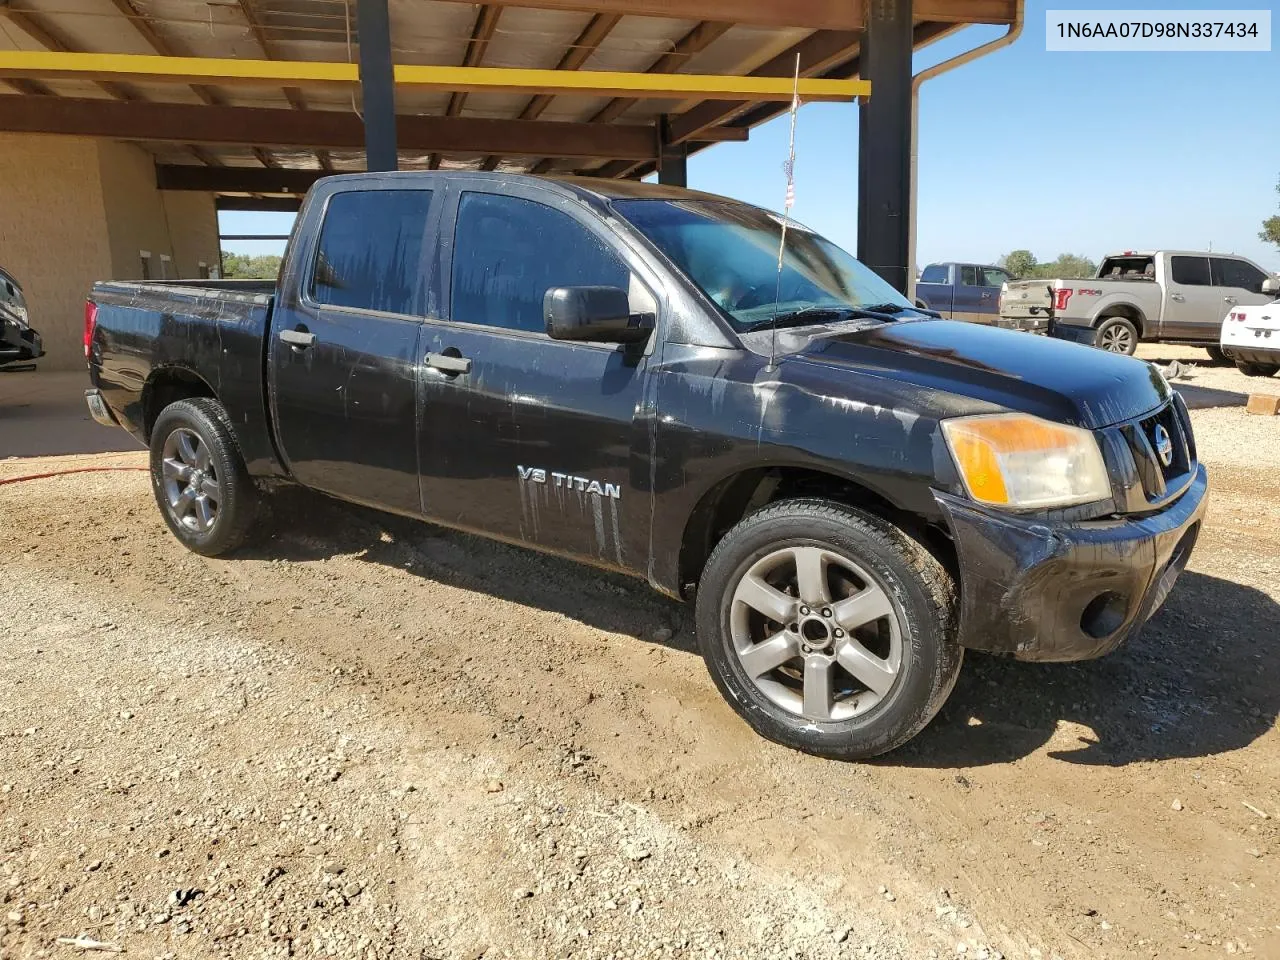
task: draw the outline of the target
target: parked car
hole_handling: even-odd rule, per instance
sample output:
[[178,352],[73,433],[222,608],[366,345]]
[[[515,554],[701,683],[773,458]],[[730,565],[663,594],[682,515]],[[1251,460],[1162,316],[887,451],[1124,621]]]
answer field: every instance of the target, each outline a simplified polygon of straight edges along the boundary
[[22,290],[16,279],[0,267],[0,366],[18,362],[29,362],[42,357],[44,353],[41,336],[29,325],[27,304]]
[[929,264],[922,272],[914,290],[916,305],[935,311],[945,318],[1016,328],[1035,330],[1047,328],[1047,319],[1028,318],[1021,323],[1004,322],[1000,316],[999,299],[1002,285],[1015,278],[1006,270],[998,266],[951,262]]
[[1011,324],[1029,318],[1048,319],[1050,335],[1124,354],[1133,354],[1139,341],[1203,345],[1215,360],[1225,360],[1218,347],[1223,314],[1233,306],[1261,304],[1273,298],[1280,284],[1250,260],[1232,255],[1176,251],[1126,252],[1105,257],[1095,277],[1087,279],[1018,280],[1005,283],[1000,299],[1000,315]]
[[[119,423],[150,448],[153,493],[169,530],[196,553],[225,555],[252,536],[264,485],[287,480],[344,499],[631,574],[672,597],[694,599],[697,640],[712,677],[730,705],[764,736],[813,753],[850,759],[884,753],[909,739],[932,718],[953,688],[966,647],[1048,662],[1098,657],[1125,641],[1161,605],[1192,550],[1206,502],[1207,481],[1183,402],[1147,364],[1046,339],[928,317],[849,254],[807,229],[791,229],[779,279],[780,218],[764,210],[708,194],[644,183],[444,172],[352,175],[320,179],[305,199],[276,285],[96,283],[86,310],[90,410],[101,423]],[[529,657],[516,629],[486,639]]]
[[1259,306],[1233,307],[1224,318],[1221,333],[1220,349],[1226,358],[1234,362],[1239,370],[1249,376],[1271,377],[1280,371],[1280,298]]

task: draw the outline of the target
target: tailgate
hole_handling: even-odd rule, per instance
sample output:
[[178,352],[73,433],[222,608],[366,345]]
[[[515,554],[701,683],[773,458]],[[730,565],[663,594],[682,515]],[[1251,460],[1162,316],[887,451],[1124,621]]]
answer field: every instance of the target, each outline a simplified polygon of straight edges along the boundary
[[999,304],[999,313],[1002,318],[1015,320],[1038,319],[1042,320],[1051,317],[1054,300],[1052,281],[1040,280],[1013,280],[1003,283]]

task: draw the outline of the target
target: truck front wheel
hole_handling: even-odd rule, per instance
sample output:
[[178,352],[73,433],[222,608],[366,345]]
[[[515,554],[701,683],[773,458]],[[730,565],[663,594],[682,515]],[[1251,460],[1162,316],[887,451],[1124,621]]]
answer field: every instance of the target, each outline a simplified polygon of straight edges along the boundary
[[1095,346],[1101,349],[1130,356],[1135,352],[1139,337],[1136,326],[1127,318],[1120,316],[1111,316],[1103,319],[1098,325],[1095,336]]
[[907,742],[935,716],[954,686],[964,655],[955,635],[955,587],[945,568],[917,540],[875,515],[829,500],[789,500],[769,505],[740,522],[716,546],[700,579],[696,615],[698,642],[711,676],[728,703],[763,737],[815,755],[849,760],[874,757]]
[[154,496],[169,529],[190,550],[208,556],[219,556],[234,550],[244,542],[257,513],[259,495],[248,474],[224,408],[215,400],[206,397],[174,402],[160,412],[151,434],[150,471]]

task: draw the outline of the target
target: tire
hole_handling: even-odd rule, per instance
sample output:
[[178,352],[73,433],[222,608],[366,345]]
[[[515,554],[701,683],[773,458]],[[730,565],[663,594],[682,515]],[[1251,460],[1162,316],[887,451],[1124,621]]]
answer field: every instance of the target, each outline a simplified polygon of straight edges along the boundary
[[188,549],[206,556],[222,556],[244,544],[258,512],[259,494],[247,472],[224,408],[215,400],[206,397],[174,402],[161,411],[152,430],[150,464],[152,486],[156,501],[170,530]]
[[1213,363],[1221,365],[1228,365],[1232,362],[1227,356],[1220,346],[1207,346],[1205,349]]
[[1237,361],[1236,366],[1239,371],[1247,376],[1256,377],[1270,377],[1275,375],[1280,369],[1280,364],[1263,363],[1255,362]]
[[[788,500],[769,505],[740,522],[717,544],[703,572],[697,594],[696,618],[698,645],[713,680],[728,703],[763,737],[810,754],[845,760],[865,759],[889,752],[912,738],[933,718],[953,689],[964,657],[956,635],[956,589],[947,571],[921,544],[878,516],[826,500]],[[801,562],[809,573],[801,590]],[[772,609],[777,620],[759,611],[760,607]],[[847,664],[872,683],[860,680]],[[773,593],[757,591],[758,582]]]
[[1094,345],[1100,349],[1125,355],[1133,355],[1139,340],[1139,333],[1133,322],[1123,316],[1110,316],[1102,318],[1096,330]]

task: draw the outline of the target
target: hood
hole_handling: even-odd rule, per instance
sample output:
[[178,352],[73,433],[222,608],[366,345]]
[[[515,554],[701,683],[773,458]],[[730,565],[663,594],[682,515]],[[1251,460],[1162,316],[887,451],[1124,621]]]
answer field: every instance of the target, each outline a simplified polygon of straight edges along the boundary
[[800,350],[797,359],[879,376],[913,386],[914,401],[934,407],[945,416],[971,411],[953,402],[959,397],[1068,424],[1095,429],[1140,416],[1161,405],[1170,395],[1169,387],[1154,367],[1144,361],[1046,337],[955,321],[923,320],[895,322],[853,332],[815,338]]

